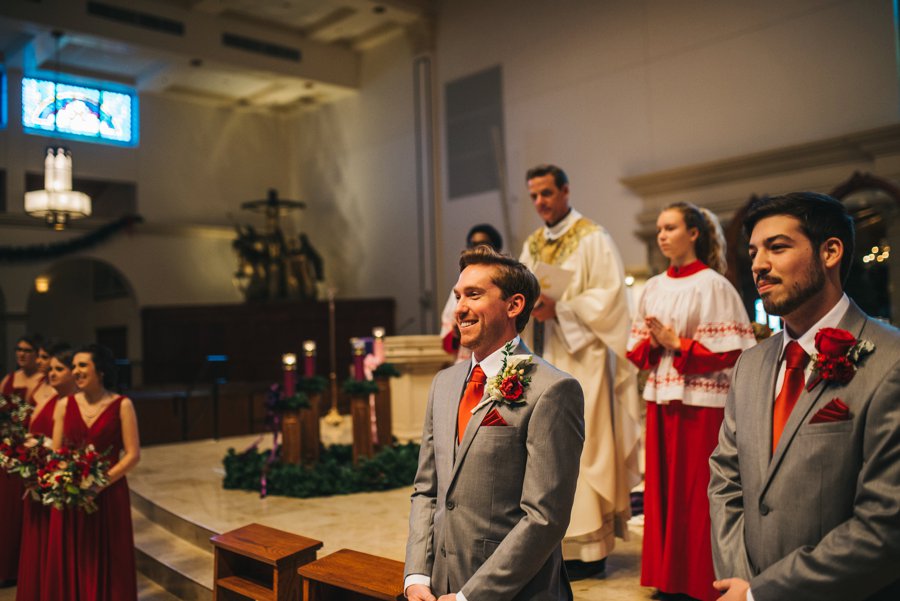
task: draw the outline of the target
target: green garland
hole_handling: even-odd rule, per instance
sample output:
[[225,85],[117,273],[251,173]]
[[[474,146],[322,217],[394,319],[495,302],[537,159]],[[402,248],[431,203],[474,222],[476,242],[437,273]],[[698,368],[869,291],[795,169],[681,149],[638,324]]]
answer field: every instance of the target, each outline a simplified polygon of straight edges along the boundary
[[273,408],[274,412],[296,411],[302,409],[307,409],[311,408],[311,404],[308,395],[302,392],[298,392],[290,398],[285,399],[281,399],[276,402]]
[[143,218],[138,215],[127,215],[104,225],[80,237],[50,244],[39,244],[27,246],[0,246],[0,262],[16,262],[46,260],[55,258],[88,249],[99,244],[120,230],[131,227],[136,224],[143,223]]
[[381,363],[373,372],[373,377],[378,378],[396,378],[401,376],[399,371],[393,363]]
[[370,380],[356,380],[352,378],[349,378],[342,383],[342,391],[351,396],[366,396],[370,394],[377,394],[379,390],[377,383]]
[[[269,466],[266,477],[268,494],[305,498],[374,491],[380,491],[409,486],[413,483],[418,464],[419,444],[409,443],[383,449],[370,459],[362,459],[356,467],[352,462],[352,447],[348,445],[333,445],[322,450],[318,464],[308,466],[284,464],[279,460]],[[241,454],[230,448],[223,460],[225,469],[224,488],[256,491],[260,491],[261,472],[269,456],[270,450],[249,449]]]
[[310,377],[300,377],[297,381],[296,386],[296,390],[307,394],[311,394],[323,392],[326,389],[327,381],[323,376],[312,376]]

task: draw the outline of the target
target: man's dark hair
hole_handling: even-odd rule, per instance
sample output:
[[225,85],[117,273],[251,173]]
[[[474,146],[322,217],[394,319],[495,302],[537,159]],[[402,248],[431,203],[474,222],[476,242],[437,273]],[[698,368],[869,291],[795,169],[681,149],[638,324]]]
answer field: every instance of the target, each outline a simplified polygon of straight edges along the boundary
[[82,353],[90,353],[94,364],[95,370],[101,375],[104,388],[108,390],[114,390],[117,384],[117,369],[114,356],[111,350],[104,346],[96,343],[92,343],[83,346],[78,349],[75,354]]
[[476,224],[469,231],[466,238],[467,243],[467,247],[471,248],[471,238],[477,233],[483,233],[489,238],[491,247],[498,252],[502,251],[503,242],[502,237],[498,230],[489,224]]
[[558,189],[562,189],[563,186],[568,184],[569,182],[567,175],[561,168],[551,164],[542,164],[528,170],[526,174],[526,182],[534,178],[541,177],[548,175],[553,175],[555,184]]
[[779,215],[791,216],[799,220],[801,229],[813,245],[814,251],[818,251],[827,238],[835,237],[841,240],[844,250],[840,267],[840,274],[842,286],[846,281],[852,265],[855,242],[855,232],[853,220],[842,203],[833,197],[823,194],[811,192],[795,192],[777,196],[758,198],[751,203],[743,220],[744,233],[749,238],[756,224],[763,219]]
[[524,329],[530,317],[531,312],[540,294],[540,285],[536,277],[526,266],[510,256],[501,254],[484,245],[461,252],[459,264],[461,273],[469,265],[487,265],[496,267],[496,274],[491,280],[501,291],[505,300],[515,294],[523,294],[525,301],[523,311],[516,317],[516,328],[519,333]]

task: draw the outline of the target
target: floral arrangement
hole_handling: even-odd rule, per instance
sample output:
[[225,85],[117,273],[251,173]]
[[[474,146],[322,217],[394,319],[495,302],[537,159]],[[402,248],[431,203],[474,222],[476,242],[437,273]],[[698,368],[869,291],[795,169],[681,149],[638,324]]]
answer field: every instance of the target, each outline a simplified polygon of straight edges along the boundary
[[504,402],[510,404],[520,402],[527,388],[531,382],[531,376],[527,375],[534,366],[532,355],[512,355],[513,345],[511,340],[502,350],[503,358],[500,370],[497,375],[487,381],[487,398],[473,409],[473,413],[484,404],[488,402]]
[[34,492],[36,485],[37,473],[44,464],[50,453],[49,440],[42,436],[36,438],[32,436],[6,436],[0,442],[0,465],[8,474],[17,475],[23,479],[25,488],[35,500],[39,500]]
[[0,395],[0,434],[4,437],[20,437],[24,438],[27,434],[27,425],[34,407],[34,406],[24,400],[18,395]]
[[97,452],[93,445],[88,445],[84,448],[76,449],[67,446],[50,453],[44,465],[37,471],[36,486],[33,496],[40,499],[43,504],[59,509],[70,507],[81,509],[90,514],[97,510],[95,499],[98,490],[106,486],[109,482],[108,472],[110,464],[103,454]]
[[806,388],[810,390],[821,380],[842,385],[850,382],[855,375],[862,358],[875,350],[875,345],[867,340],[858,340],[848,331],[837,328],[823,328],[816,333],[815,344],[818,353],[813,356],[813,373]]

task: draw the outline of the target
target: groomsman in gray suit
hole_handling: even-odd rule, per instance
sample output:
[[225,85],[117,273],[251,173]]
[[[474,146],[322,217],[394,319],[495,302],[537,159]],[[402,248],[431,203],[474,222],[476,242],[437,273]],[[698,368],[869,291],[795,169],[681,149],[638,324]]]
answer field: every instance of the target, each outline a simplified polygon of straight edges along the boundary
[[518,338],[541,291],[535,276],[519,262],[483,246],[463,252],[460,261],[460,277],[453,291],[458,301],[455,314],[463,345],[473,351],[472,359],[437,373],[428,400],[421,450],[412,498],[405,568],[405,594],[413,601],[432,601],[439,595],[442,601],[572,600],[560,546],[570,518],[584,437],[583,396],[579,382],[534,355]]
[[724,600],[783,601],[900,600],[900,333],[868,317],[842,292],[855,248],[853,223],[840,201],[815,193],[795,193],[754,202],[743,223],[750,240],[753,277],[766,311],[783,317],[785,330],[744,353],[735,368],[718,445],[710,460],[711,474],[709,489],[716,588],[725,593]]

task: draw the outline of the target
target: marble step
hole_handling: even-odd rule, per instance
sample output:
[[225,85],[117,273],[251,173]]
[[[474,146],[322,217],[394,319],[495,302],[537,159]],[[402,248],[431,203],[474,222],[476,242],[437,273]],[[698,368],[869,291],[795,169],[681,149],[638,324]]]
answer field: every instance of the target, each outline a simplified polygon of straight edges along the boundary
[[180,601],[179,598],[171,594],[156,583],[138,571],[137,577],[138,601]]
[[181,538],[166,528],[156,523],[133,507],[132,511],[137,567],[138,571],[148,577],[170,594],[184,601],[212,601],[214,557],[212,552]]
[[168,530],[174,535],[203,550],[212,552],[211,537],[220,534],[203,525],[165,509],[131,488],[131,506],[140,512],[150,521]]

